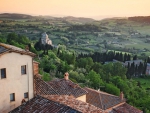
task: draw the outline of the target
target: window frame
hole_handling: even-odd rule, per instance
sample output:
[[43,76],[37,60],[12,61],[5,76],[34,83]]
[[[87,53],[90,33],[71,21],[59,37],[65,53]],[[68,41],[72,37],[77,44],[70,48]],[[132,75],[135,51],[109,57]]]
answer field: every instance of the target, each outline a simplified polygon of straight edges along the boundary
[[28,92],[25,92],[24,95],[24,99],[27,99],[29,96]]
[[[6,68],[2,68],[1,67],[0,72],[1,79],[5,79],[6,77]],[[2,77],[2,70],[4,70],[4,75]]]
[[26,67],[26,65],[22,65],[21,68],[21,75],[23,75],[27,74]]
[[[11,93],[10,96],[10,102],[16,101],[15,100],[15,93]],[[11,95],[12,97],[14,99],[11,99]]]

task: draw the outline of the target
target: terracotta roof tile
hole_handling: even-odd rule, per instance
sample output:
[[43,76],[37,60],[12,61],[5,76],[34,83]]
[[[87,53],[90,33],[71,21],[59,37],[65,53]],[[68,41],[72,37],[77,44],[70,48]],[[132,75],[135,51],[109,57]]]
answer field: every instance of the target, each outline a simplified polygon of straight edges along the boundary
[[71,108],[71,107],[58,103],[60,102],[55,102],[51,100],[45,98],[38,95],[36,96],[30,100],[24,103],[18,107],[8,113],[82,113],[77,110]]
[[5,53],[8,52],[14,52],[23,54],[32,56],[33,57],[37,55],[29,51],[27,51],[18,47],[16,47],[12,45],[1,43],[0,44],[0,55]]
[[142,113],[144,112],[126,103],[123,104],[113,109],[110,113]]
[[113,95],[100,91],[95,90],[90,88],[84,88],[87,92],[88,90],[88,94],[86,96],[86,102],[90,103],[91,104],[104,110],[105,110],[119,104],[123,102],[125,102],[125,100],[122,101],[120,98],[120,97]]
[[101,109],[94,106],[88,103],[78,100],[72,96],[64,95],[44,95],[44,97],[54,101],[59,102],[62,104],[66,105],[70,107],[83,113],[102,113],[102,110]]
[[59,93],[59,95],[72,95],[77,98],[77,97],[87,94],[87,91],[82,88],[77,84],[73,83],[71,80],[61,79],[57,79],[50,82],[47,82],[53,89]]
[[40,78],[42,76],[40,75],[34,75],[34,82],[35,94],[42,95],[54,95],[58,94],[52,87]]

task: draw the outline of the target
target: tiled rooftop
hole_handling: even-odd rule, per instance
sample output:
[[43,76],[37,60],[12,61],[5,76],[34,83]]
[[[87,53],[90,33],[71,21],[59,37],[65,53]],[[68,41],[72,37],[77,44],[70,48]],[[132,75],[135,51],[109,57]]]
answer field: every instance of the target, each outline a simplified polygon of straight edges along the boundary
[[34,75],[34,82],[35,94],[42,95],[57,95],[58,93],[47,83],[40,78],[42,76],[40,75]]
[[7,52],[9,49],[6,48],[2,46],[0,46],[0,54]]
[[110,113],[142,113],[144,112],[126,103],[123,104],[113,109]]
[[90,88],[84,88],[88,93],[86,96],[86,102],[90,103],[91,104],[104,110],[105,110],[119,104],[123,102],[125,102],[125,100],[121,100],[120,97],[113,95],[100,91],[95,90]]
[[0,54],[4,54],[6,52],[14,52],[24,54],[29,55],[33,57],[35,56],[35,54],[29,51],[27,51],[18,47],[16,47],[12,45],[1,43],[0,44]]
[[55,102],[51,100],[45,98],[38,95],[28,101],[24,103],[18,107],[8,113],[82,113],[77,110],[71,108],[71,107],[58,103],[60,102]]
[[83,95],[87,94],[87,91],[82,88],[77,84],[73,83],[71,80],[61,79],[55,79],[55,80],[48,82],[47,83],[57,92],[58,92],[59,95],[72,95],[77,98],[78,97],[82,96]]
[[60,102],[60,103],[68,106],[83,113],[102,113],[102,110],[101,109],[94,106],[88,103],[80,101],[81,100],[78,100],[72,96],[64,95],[45,95],[44,97],[51,100],[58,102]]

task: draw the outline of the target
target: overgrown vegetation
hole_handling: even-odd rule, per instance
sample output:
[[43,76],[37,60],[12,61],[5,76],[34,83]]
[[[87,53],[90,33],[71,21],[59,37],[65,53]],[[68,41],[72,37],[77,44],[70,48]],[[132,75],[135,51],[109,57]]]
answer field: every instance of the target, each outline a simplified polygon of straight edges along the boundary
[[[17,20],[17,21],[9,19],[1,19],[0,26],[0,42],[5,43],[11,44],[18,47],[23,48],[28,44],[30,51],[36,53],[38,57],[34,59],[40,63],[40,72],[44,81],[49,81],[55,78],[62,78],[64,73],[68,71],[70,76],[69,76],[72,81],[79,84],[82,87],[90,87],[95,89],[99,89],[115,95],[119,95],[122,90],[128,103],[139,108],[145,112],[143,113],[150,113],[150,89],[148,80],[150,80],[150,78],[145,75],[145,69],[146,63],[150,61],[149,57],[147,58],[149,54],[149,39],[150,33],[146,30],[150,27],[142,23],[138,23],[125,19],[121,19],[117,20],[113,19],[94,22],[90,20],[90,24],[84,24],[78,20],[78,24],[72,21],[57,19],[53,19],[33,18],[32,19],[22,20]],[[47,45],[43,46],[40,41],[41,33],[44,31],[46,31],[56,47],[53,48]],[[146,59],[143,64],[136,66],[134,63],[125,67],[120,62],[123,62],[134,59],[135,60],[139,58]],[[113,59],[120,61],[118,62],[112,63]],[[118,52],[112,51],[108,50],[118,50]],[[140,48],[136,46],[140,44]],[[139,27],[140,31],[137,30]],[[141,29],[142,25],[144,27]],[[143,44],[147,44],[146,46]],[[137,77],[135,78],[135,74]]]

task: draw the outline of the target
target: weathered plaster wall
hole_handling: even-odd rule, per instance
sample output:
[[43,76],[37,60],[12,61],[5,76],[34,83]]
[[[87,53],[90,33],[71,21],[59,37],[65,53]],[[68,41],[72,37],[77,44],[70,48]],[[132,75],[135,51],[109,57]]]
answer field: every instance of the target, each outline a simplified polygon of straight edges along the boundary
[[84,95],[77,98],[77,99],[82,101],[85,102],[86,102],[86,95]]
[[[22,54],[11,52],[13,53],[7,53],[1,56],[0,57],[0,69],[2,68],[6,68],[6,78],[3,79],[2,80],[0,75],[0,111],[1,113],[10,111],[11,110],[15,108],[20,105],[22,100],[24,97],[24,93],[27,92],[29,93],[29,98],[30,100],[33,96],[33,70],[32,61],[32,57],[28,55],[20,55]],[[26,68],[27,74],[22,75],[21,72],[21,67],[22,65],[26,65]],[[11,102],[10,101],[10,95],[11,93],[15,93],[15,101]]]

